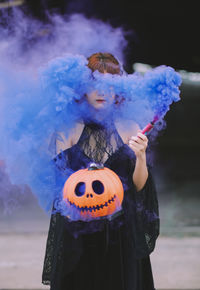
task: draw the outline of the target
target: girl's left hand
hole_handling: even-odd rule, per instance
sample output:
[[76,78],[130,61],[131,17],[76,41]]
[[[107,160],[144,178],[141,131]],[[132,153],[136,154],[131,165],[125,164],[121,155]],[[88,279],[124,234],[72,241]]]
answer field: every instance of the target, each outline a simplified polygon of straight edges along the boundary
[[143,158],[145,156],[147,145],[148,147],[148,137],[147,139],[146,135],[142,134],[140,130],[137,134],[137,136],[132,136],[129,140],[128,144],[129,146],[134,152],[136,156],[136,158]]

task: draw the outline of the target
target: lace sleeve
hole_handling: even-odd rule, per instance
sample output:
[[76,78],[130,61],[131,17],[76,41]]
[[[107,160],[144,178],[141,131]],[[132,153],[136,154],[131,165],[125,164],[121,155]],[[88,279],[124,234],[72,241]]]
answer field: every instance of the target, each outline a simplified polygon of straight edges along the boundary
[[[52,210],[49,229],[48,234],[46,245],[46,249],[43,268],[42,279],[42,283],[45,285],[50,285],[51,277],[53,276],[59,262],[62,254],[63,242],[63,232],[64,228],[63,217],[58,213],[53,213],[55,209],[54,205],[53,204],[52,209]],[[64,176],[65,169],[68,167],[66,155],[62,153],[61,153],[55,157],[53,161],[54,161],[55,167],[55,181],[56,187],[55,185],[54,191],[59,190],[60,186],[60,176],[58,179],[59,171],[61,177]],[[55,203],[57,197],[55,193],[54,202]]]
[[[54,206],[52,207],[52,211],[46,246],[46,251],[44,261],[42,277],[42,283],[45,285],[51,285],[51,281],[59,281],[59,280],[63,270],[66,273],[71,271],[71,270],[76,264],[79,259],[81,251],[81,238],[75,238],[67,229],[67,219],[59,213],[60,212],[55,213],[56,196],[55,194]],[[62,186],[63,178],[65,179],[70,170],[69,163],[68,154],[68,150],[57,155],[54,160],[55,164],[55,174],[56,190],[60,190]]]
[[[59,228],[58,228],[61,221],[60,220],[61,218],[59,214],[52,214],[51,217],[50,224],[47,241],[46,246],[46,250],[43,268],[42,279],[42,283],[45,285],[50,285],[51,278],[53,269],[55,267],[54,260],[55,254],[61,252],[62,247],[62,243],[61,240],[58,244],[58,237],[61,235],[58,235]],[[58,246],[59,244],[59,248]]]
[[152,169],[148,165],[148,177],[146,182],[141,191],[137,191],[132,180],[132,175],[134,168],[132,168],[130,177],[131,179],[130,181],[132,185],[129,191],[129,199],[130,203],[129,205],[129,209],[132,213],[131,218],[132,216],[132,225],[134,233],[134,237],[136,249],[136,253],[139,259],[148,255],[154,250],[157,237],[159,236],[160,226],[159,209],[156,186],[152,174]]
[[150,253],[154,250],[157,237],[158,237],[160,228],[159,209],[157,196],[157,192],[152,174],[150,168],[148,178],[145,185],[142,190],[138,191],[137,192],[135,188],[136,216],[137,228],[140,233],[139,238],[137,242],[138,253],[143,256]]

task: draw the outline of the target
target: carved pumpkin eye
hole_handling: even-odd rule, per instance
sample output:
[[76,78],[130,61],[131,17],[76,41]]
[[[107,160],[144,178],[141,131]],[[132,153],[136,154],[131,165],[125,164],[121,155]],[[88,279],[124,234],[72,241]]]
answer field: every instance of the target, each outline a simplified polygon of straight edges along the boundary
[[84,195],[85,193],[85,189],[86,187],[84,182],[79,182],[76,186],[75,190],[75,194],[79,197]]
[[95,193],[100,195],[101,194],[104,192],[104,187],[103,183],[98,180],[96,180],[92,182],[92,186],[93,190]]

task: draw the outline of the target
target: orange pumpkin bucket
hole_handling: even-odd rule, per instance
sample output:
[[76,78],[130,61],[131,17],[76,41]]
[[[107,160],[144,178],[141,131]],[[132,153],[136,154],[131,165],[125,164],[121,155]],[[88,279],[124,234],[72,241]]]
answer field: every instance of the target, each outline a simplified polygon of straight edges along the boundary
[[123,186],[121,181],[117,174],[110,169],[96,164],[92,163],[89,168],[79,170],[72,174],[67,180],[64,185],[63,192],[63,198],[67,205],[68,206],[73,208],[73,212],[75,210],[82,220],[91,219],[108,216],[113,214],[121,209],[121,205],[123,200],[124,194]]

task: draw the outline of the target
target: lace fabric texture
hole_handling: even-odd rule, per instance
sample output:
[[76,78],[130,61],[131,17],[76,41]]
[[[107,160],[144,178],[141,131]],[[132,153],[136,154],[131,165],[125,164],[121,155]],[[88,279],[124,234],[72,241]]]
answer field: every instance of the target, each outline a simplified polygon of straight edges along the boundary
[[88,157],[95,162],[104,164],[109,157],[123,145],[123,142],[116,129],[113,123],[108,127],[106,129],[103,125],[90,123],[85,126],[80,138],[77,144],[81,149],[87,157]]
[[[150,261],[146,258],[154,249],[156,241],[159,234],[159,216],[157,194],[150,168],[148,179],[143,189],[139,192],[137,192],[133,183],[132,179],[135,163],[135,156],[133,152],[122,140],[113,124],[106,128],[100,124],[96,124],[90,123],[85,126],[77,144],[66,150],[55,159],[55,163],[58,169],[62,172],[67,167],[75,171],[88,166],[90,162],[102,163],[117,173],[123,183],[125,191],[125,197],[122,205],[123,207],[125,224],[120,228],[116,230],[116,238],[115,242],[118,247],[114,256],[119,257],[110,267],[114,269],[116,265],[120,279],[116,284],[115,290],[154,290]],[[64,279],[73,273],[79,274],[78,267],[87,268],[82,259],[87,252],[83,240],[83,234],[75,238],[70,232],[70,226],[73,230],[82,227],[83,223],[79,222],[70,223],[63,217],[59,214],[51,216],[46,248],[42,279],[42,284],[51,285],[51,290],[56,290],[65,289],[65,283],[71,285],[69,281]],[[99,243],[102,234],[106,239],[105,249],[109,248],[113,242],[108,233],[112,232],[111,225],[106,222],[106,226],[102,228],[100,238],[92,238],[96,241],[94,246],[103,247]],[[95,253],[93,259],[97,259],[96,264],[100,263],[101,257],[95,257]],[[74,289],[82,290],[81,285],[70,287]],[[94,235],[86,235],[86,241],[90,239]],[[149,281],[144,287],[143,281]],[[114,286],[105,285],[110,289]],[[133,287],[134,281],[138,283]],[[96,285],[94,290],[99,289]],[[141,272],[138,277],[138,271]],[[123,259],[123,266],[121,265]],[[119,284],[124,286],[117,286]]]

